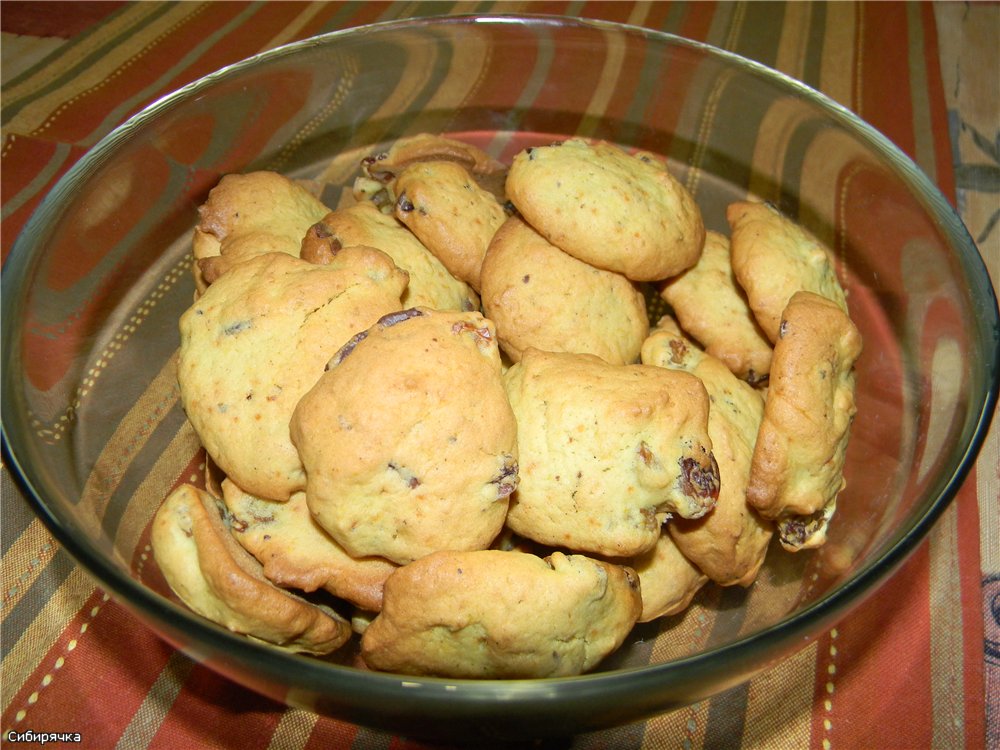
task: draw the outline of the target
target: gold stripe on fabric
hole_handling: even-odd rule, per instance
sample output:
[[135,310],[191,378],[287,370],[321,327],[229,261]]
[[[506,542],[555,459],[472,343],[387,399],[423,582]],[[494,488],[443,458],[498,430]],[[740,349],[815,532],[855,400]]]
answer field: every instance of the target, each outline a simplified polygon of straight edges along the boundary
[[932,531],[929,542],[930,634],[930,652],[932,740],[931,747],[945,749],[963,747],[965,740],[964,724],[965,704],[963,630],[958,551],[957,507],[953,503],[942,515]]
[[283,714],[274,732],[268,745],[268,750],[300,750],[306,746],[317,722],[317,715],[309,711],[295,708],[289,708]]
[[[597,85],[585,112],[585,118],[576,135],[584,137],[593,136],[599,119],[606,113],[609,103],[616,90],[626,50],[624,40],[621,34],[614,31],[603,31],[607,46],[607,52]],[[648,15],[650,8],[647,3],[637,3],[631,11],[626,23],[641,26]]]
[[[666,631],[660,633],[654,642],[650,659],[651,663],[661,662],[695,653],[705,648],[716,619],[717,591],[712,591],[713,596],[703,602],[695,601],[683,614],[680,621]],[[643,739],[643,747],[649,749],[679,746],[683,737],[684,747],[700,748],[704,740],[709,702],[703,701],[694,705],[654,717],[647,722]]]
[[[715,81],[711,91],[705,99],[706,103],[695,140],[696,144],[684,185],[693,196],[697,197],[702,171],[701,165],[710,139],[709,134],[713,128],[720,100],[730,81],[735,75],[735,71],[727,69]],[[724,10],[732,11],[725,19],[719,12],[713,18],[712,31],[709,35],[709,44],[717,34],[716,27],[725,24],[726,29],[723,41],[715,45],[731,51],[736,47],[746,16],[746,4],[741,2],[728,5],[719,6]]]
[[150,745],[175,701],[194,665],[193,661],[179,652],[174,651],[168,659],[164,668],[150,687],[143,700],[116,743],[116,750],[139,750]]
[[85,511],[91,511],[98,519],[103,516],[107,502],[119,485],[132,460],[149,439],[156,427],[180,398],[176,378],[177,356],[175,352],[121,421],[99,455],[84,485],[80,506]]
[[[839,185],[841,194],[850,183],[851,175],[870,159],[849,136],[832,130],[824,130],[815,135],[802,159],[799,189],[800,205],[813,207],[814,212],[825,220],[821,226],[809,227],[828,248],[835,249],[835,239],[834,221],[842,232],[847,225],[843,222],[848,218],[837,215],[839,194],[835,187]],[[844,171],[852,168],[853,163],[853,170],[850,175]]]
[[44,420],[34,413],[30,414],[36,434],[48,444],[53,444],[64,437],[67,431],[75,422],[75,416],[88,396],[95,392],[99,380],[106,371],[112,359],[125,347],[141,326],[150,316],[159,300],[163,298],[164,294],[191,272],[192,260],[190,254],[185,254],[169,271],[155,288],[150,291],[142,302],[119,328],[114,336],[98,355],[92,358],[93,364],[82,377],[69,403],[58,416]]
[[800,102],[793,100],[778,100],[767,111],[761,121],[759,132],[754,147],[749,185],[749,194],[776,203],[780,197],[785,159],[791,138],[805,118],[805,112]]
[[295,40],[298,34],[306,24],[310,22],[315,16],[325,8],[326,2],[310,2],[292,21],[287,24],[273,37],[264,44],[258,51],[262,52],[277,47]]
[[[25,105],[7,124],[6,130],[28,134],[38,135],[44,133],[53,117],[84,95],[113,84],[122,70],[137,64],[154,48],[161,38],[175,30],[192,16],[202,11],[205,6],[200,3],[176,3],[170,5],[170,10],[133,33],[126,27],[120,37],[120,42],[105,54],[99,57],[94,64],[82,67],[77,75],[70,80]],[[151,3],[154,9],[160,5]]]
[[[115,537],[115,549],[128,561],[133,560],[137,546],[143,532],[172,486],[178,479],[178,471],[187,465],[202,446],[189,421],[185,420],[182,426],[156,461],[127,504]],[[186,482],[196,483],[200,476],[183,477]]]
[[752,679],[749,684],[743,734],[740,746],[743,750],[781,748],[806,748],[810,746],[812,708],[818,644],[814,643],[793,656]]
[[702,173],[702,164],[709,141],[709,134],[712,130],[720,101],[731,80],[735,77],[735,71],[727,68],[717,78],[710,93],[707,98],[705,108],[698,129],[695,148],[685,182],[685,186],[692,196],[697,197],[698,189]]
[[79,41],[63,50],[62,54],[50,61],[48,65],[23,81],[4,90],[3,95],[5,107],[17,104],[22,100],[33,96],[40,90],[49,85],[52,80],[62,76],[116,37],[132,35],[134,27],[141,26],[147,17],[158,11],[155,3],[132,3],[119,15],[110,17],[95,27],[92,34],[82,36]]
[[[427,86],[432,85],[438,54],[434,44],[416,44],[405,47],[410,59],[403,67],[403,74],[394,91],[389,94],[381,106],[369,118],[370,122],[390,121],[400,113],[410,111],[417,99],[422,96]],[[430,111],[437,109],[448,110],[459,106],[466,97],[479,86],[489,62],[492,52],[487,44],[471,45],[472,54],[452,57],[446,76],[438,82],[436,90],[420,108]],[[320,177],[321,181],[333,184],[344,184],[356,176],[359,161],[353,158],[333,159]],[[466,30],[466,35],[474,35],[476,30],[472,28]],[[377,139],[386,134],[373,134]]]
[[609,102],[616,91],[617,85],[625,55],[625,45],[621,34],[615,31],[601,31],[607,46],[607,50],[601,72],[593,94],[587,106],[584,119],[576,134],[584,138],[592,136],[600,119],[606,111]]
[[0,51],[2,51],[2,65],[0,65],[0,83],[6,88],[7,82],[19,76],[36,65],[66,44],[68,40],[52,37],[35,37],[5,32],[0,32]]
[[[39,658],[47,655],[67,626],[67,613],[77,613],[89,597],[97,590],[91,577],[79,567],[75,567],[28,626],[0,663],[3,679],[0,683],[0,694],[3,704],[3,712],[7,711],[16,693],[39,665]],[[70,658],[64,653],[60,658]]]
[[747,10],[745,2],[738,2],[733,5],[733,12],[729,19],[729,25],[725,40],[723,45],[726,50],[735,50],[745,19]]
[[705,700],[687,707],[652,717],[647,721],[641,747],[645,750],[661,750],[665,748],[684,748],[684,750],[699,750],[704,744],[710,702]]
[[3,593],[3,599],[0,611],[5,617],[22,598],[25,592],[29,590],[58,550],[58,546],[41,521],[36,518],[31,521],[26,528],[11,545],[4,555],[0,573],[0,583]]
[[855,62],[855,44],[857,36],[858,12],[856,3],[830,3],[825,6],[826,18],[820,67],[819,88],[825,94],[846,107],[853,108],[853,101]]
[[785,3],[783,10],[783,22],[775,62],[775,68],[788,75],[800,80],[804,77],[806,55],[809,36],[809,30],[812,14],[812,4],[803,2],[799,3]]

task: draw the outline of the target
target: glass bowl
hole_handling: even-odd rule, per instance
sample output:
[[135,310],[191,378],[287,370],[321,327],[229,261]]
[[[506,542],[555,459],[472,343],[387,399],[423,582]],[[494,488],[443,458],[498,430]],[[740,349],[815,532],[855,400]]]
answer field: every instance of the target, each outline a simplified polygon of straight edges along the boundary
[[[964,480],[985,434],[998,392],[997,303],[981,259],[964,226],[936,188],[896,147],[850,112],[800,83],[732,54],[669,35],[615,24],[548,17],[489,16],[406,20],[336,32],[273,50],[219,71],[152,104],[101,141],[61,180],[26,226],[3,272],[3,434],[9,465],[18,472],[37,512],[68,551],[145,624],[180,649],[235,681],[281,701],[356,723],[423,737],[498,737],[564,735],[621,724],[701,700],[739,683],[801,649],[874,591],[922,540]],[[472,141],[504,161],[522,148],[579,134],[661,154],[696,197],[708,227],[726,232],[726,203],[750,196],[770,201],[833,247],[866,348],[858,364],[858,406],[846,466],[847,483],[825,547],[794,555],[772,548],[758,581],[748,589],[706,587],[685,613],[636,627],[623,648],[588,676],[544,680],[484,681],[412,678],[363,670],[352,652],[327,660],[291,655],[229,633],[187,611],[170,593],[149,554],[149,524],[158,505],[176,483],[201,480],[204,458],[179,404],[175,375],[179,315],[193,300],[190,243],[197,207],[224,173],[261,169],[325,181],[327,205],[355,176],[359,159],[402,135],[440,132]]]

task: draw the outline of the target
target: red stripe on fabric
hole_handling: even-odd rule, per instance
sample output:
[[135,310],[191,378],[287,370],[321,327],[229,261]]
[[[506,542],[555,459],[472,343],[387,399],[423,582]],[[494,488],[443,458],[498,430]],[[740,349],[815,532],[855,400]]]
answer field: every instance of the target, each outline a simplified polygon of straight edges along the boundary
[[[96,591],[74,617],[11,702],[2,720],[4,729],[32,729],[37,732],[80,732],[85,747],[113,747],[144,700],[152,685],[163,670],[173,650],[112,601],[104,602],[102,592]],[[72,725],[63,725],[56,717],[70,717]],[[20,710],[27,712],[19,722],[16,718]],[[44,717],[44,725],[37,723],[35,716]]]
[[913,125],[912,97],[910,88],[909,41],[886,44],[888,38],[898,39],[910,35],[906,3],[860,3],[857,7],[862,20],[861,58],[863,83],[860,106],[862,117],[885,135],[913,159],[916,149]]
[[[385,11],[391,4],[382,2],[365,2],[356,5],[352,14],[339,17],[336,24],[336,29],[346,29],[378,22]],[[323,9],[307,22],[294,36],[295,40],[303,39],[334,30],[331,26],[336,15],[343,7],[341,3],[330,3],[324,5]]]
[[[305,6],[298,3],[266,3],[257,7],[251,16],[238,20],[249,6],[245,3],[206,3],[200,11],[188,17],[177,27],[155,39],[150,39],[147,46],[131,58],[117,70],[110,85],[106,83],[83,92],[58,110],[36,131],[50,138],[72,142],[83,142],[105,124],[108,111],[121,102],[136,99],[135,106],[120,115],[123,121],[152,101],[212,72],[260,52],[273,38],[276,32],[292,22]],[[198,51],[204,40],[228,26],[232,27],[212,44]],[[197,52],[197,56],[169,78],[165,78],[179,61]]]
[[17,0],[4,0],[0,17],[0,29],[8,33],[41,37],[56,37],[69,39],[82,33],[93,26],[129,3],[110,0],[99,2],[89,2],[78,0],[50,0],[46,2],[21,2]]
[[220,741],[226,746],[248,750],[267,748],[279,722],[284,706],[238,685],[201,664],[193,666],[183,688],[177,696],[146,750],[174,750],[180,748],[210,747],[219,745]]
[[[834,748],[869,747],[873,741],[883,748],[921,748],[932,733],[929,587],[929,547],[925,542],[894,578],[819,643],[815,704],[822,708],[828,700],[832,709],[813,712],[813,745],[819,747],[827,736]],[[884,713],[871,708],[891,704],[893,715],[907,718],[888,728],[883,723]],[[828,732],[823,723],[828,718],[832,725]]]
[[86,151],[82,148],[70,147],[67,154],[52,169],[51,175],[45,183],[33,188],[30,183],[38,177],[40,168],[49,168],[53,160],[58,158],[59,145],[51,142],[19,135],[7,137],[0,174],[0,192],[7,204],[25,190],[34,190],[34,194],[29,197],[5,218],[0,226],[0,244],[2,248],[2,262],[6,263],[9,254],[20,233],[42,200],[58,181]]
[[684,17],[678,34],[688,38],[700,41],[706,41],[717,9],[717,3],[713,0],[704,1],[686,5]]

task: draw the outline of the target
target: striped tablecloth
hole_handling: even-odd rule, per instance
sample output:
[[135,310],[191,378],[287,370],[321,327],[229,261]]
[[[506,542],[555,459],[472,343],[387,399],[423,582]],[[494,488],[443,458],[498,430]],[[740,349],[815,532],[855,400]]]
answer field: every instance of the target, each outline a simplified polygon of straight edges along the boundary
[[[702,40],[770,65],[830,95],[878,128],[910,155],[958,208],[995,276],[1000,272],[1000,95],[1000,4],[903,3],[351,2],[20,3],[2,3],[2,252],[5,260],[21,227],[57,179],[110,129],[154,99],[230,62],[314,34],[388,19],[441,14],[511,12],[549,13],[626,22]],[[876,597],[793,658],[755,679],[707,701],[630,726],[538,744],[547,747],[600,748],[1000,748],[1000,447],[995,424],[977,467],[930,537]],[[85,747],[418,748],[426,744],[290,709],[238,687],[160,641],[95,585],[34,517],[5,470],[2,477],[2,742],[20,732],[76,732]]]

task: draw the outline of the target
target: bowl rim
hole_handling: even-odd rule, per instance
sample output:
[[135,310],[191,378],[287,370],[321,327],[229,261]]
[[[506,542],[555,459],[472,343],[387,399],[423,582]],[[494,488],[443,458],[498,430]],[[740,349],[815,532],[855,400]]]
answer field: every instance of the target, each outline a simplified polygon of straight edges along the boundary
[[[802,648],[815,638],[806,633],[835,623],[874,592],[918,546],[961,488],[987,435],[1000,388],[1000,322],[996,297],[986,266],[964,224],[937,187],[897,145],[850,110],[802,82],[765,65],[720,48],[670,33],[612,21],[530,13],[500,14],[440,15],[384,21],[328,32],[270,49],[223,67],[150,102],[104,136],[63,175],[27,220],[9,255],[2,272],[2,312],[7,321],[18,320],[15,287],[31,262],[34,230],[56,212],[79,184],[116,152],[116,147],[144,124],[200,92],[259,63],[291,55],[308,48],[336,43],[342,37],[356,38],[396,30],[483,24],[514,24],[553,28],[589,28],[641,36],[668,45],[690,48],[745,69],[807,99],[834,118],[846,121],[853,132],[908,178],[909,186],[926,200],[928,215],[942,223],[942,233],[952,238],[970,285],[971,301],[980,305],[976,338],[991,357],[984,364],[984,388],[973,396],[965,426],[966,448],[937,484],[925,494],[929,499],[911,527],[883,543],[883,551],[831,591],[766,629],[679,659],[569,677],[517,680],[487,680],[408,676],[362,670],[284,652],[227,631],[152,591],[111,563],[48,506],[29,462],[23,460],[16,434],[10,433],[10,414],[0,414],[3,460],[37,515],[71,556],[129,609],[138,610],[160,625],[171,627],[171,618],[184,622],[183,629],[211,647],[229,652],[245,663],[272,662],[276,669],[294,668],[303,680],[330,688],[347,687],[353,679],[364,679],[367,691],[376,690],[390,696],[454,702],[460,696],[473,704],[501,699],[509,706],[555,700],[563,704],[594,692],[606,699],[611,692],[638,694],[685,670],[717,672],[716,661],[736,662],[759,647],[772,651],[783,643],[798,641]],[[16,361],[17,339],[9,324],[2,331],[3,362]],[[3,404],[16,402],[8,368],[3,368]]]

